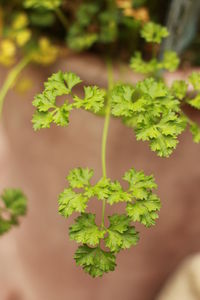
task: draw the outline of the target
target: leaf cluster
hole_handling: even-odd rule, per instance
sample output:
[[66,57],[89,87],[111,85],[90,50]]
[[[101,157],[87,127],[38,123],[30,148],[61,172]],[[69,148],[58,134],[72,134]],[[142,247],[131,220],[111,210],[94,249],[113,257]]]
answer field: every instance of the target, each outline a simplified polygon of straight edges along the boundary
[[[84,96],[85,97],[81,98],[77,95],[73,94],[72,90],[77,84],[81,83],[81,79],[75,74],[70,72],[64,73],[60,71],[60,72],[53,74],[44,85],[45,89],[41,94],[37,94],[32,104],[36,107],[36,111],[33,117],[33,125],[35,130],[43,128],[49,128],[52,122],[56,124],[63,127],[67,126],[69,122],[69,114],[73,109],[82,108],[86,110],[91,111],[96,113],[100,111],[104,105],[105,97],[105,91],[95,86],[84,86]],[[62,96],[68,97],[60,107],[56,102],[58,97]],[[70,100],[72,96],[73,101],[71,104]]]
[[[91,180],[93,175],[93,170],[86,168],[78,168],[71,170],[67,178],[69,185],[59,196],[59,212],[63,217],[67,218],[75,212],[82,214],[75,219],[75,223],[69,228],[69,233],[70,239],[82,244],[77,250],[74,257],[78,266],[82,266],[85,271],[94,277],[102,276],[103,274],[114,270],[116,265],[116,254],[122,250],[127,249],[138,243],[139,237],[138,233],[135,228],[131,223],[134,222],[139,222],[148,227],[154,225],[155,221],[158,217],[157,213],[160,209],[160,200],[153,192],[156,186],[153,176],[147,176],[142,172],[136,172],[136,170],[132,169],[125,173],[123,179],[128,182],[129,186],[127,190],[124,190],[119,181],[111,181],[111,179],[103,177],[95,184],[91,184]],[[103,224],[99,225],[96,224],[96,218],[95,214],[86,212],[89,200],[95,198],[101,201],[106,201],[106,204],[113,205],[123,201],[126,205],[126,214],[114,214],[108,217],[109,221],[109,226],[107,229]],[[102,247],[102,241],[106,248],[105,252]]]
[[21,190],[17,189],[5,189],[0,197],[0,235],[1,235],[7,232],[14,226],[18,225],[19,223],[19,217],[23,216],[26,214],[27,206],[27,199],[25,195],[23,194]]

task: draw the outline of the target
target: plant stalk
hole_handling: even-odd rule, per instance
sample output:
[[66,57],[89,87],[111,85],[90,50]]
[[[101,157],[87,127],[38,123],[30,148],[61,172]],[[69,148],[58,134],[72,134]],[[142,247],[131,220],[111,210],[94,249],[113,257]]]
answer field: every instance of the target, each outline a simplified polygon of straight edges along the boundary
[[30,56],[25,56],[9,73],[0,91],[0,117],[1,117],[4,101],[7,94],[9,90],[12,86],[14,83],[16,79],[20,73],[27,65],[30,61],[31,60]]
[[[105,119],[103,132],[102,141],[102,153],[101,157],[102,163],[102,172],[103,178],[107,178],[106,163],[106,148],[107,144],[108,132],[110,121],[111,106],[110,103],[110,92],[113,86],[113,69],[112,64],[110,60],[108,60],[107,63],[108,81],[108,90],[107,101]],[[106,205],[106,201],[104,198],[102,208],[102,219],[101,226],[103,229],[104,225],[105,209]]]
[[60,8],[56,8],[55,11],[57,16],[62,24],[67,31],[68,29],[68,21],[66,17],[63,13],[61,9]]

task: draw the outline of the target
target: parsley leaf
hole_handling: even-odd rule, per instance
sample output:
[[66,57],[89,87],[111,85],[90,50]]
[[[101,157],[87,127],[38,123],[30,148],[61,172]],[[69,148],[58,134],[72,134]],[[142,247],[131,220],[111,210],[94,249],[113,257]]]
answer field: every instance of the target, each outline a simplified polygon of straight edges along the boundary
[[189,77],[188,79],[190,83],[191,83],[195,90],[200,90],[200,73],[194,72],[189,76]]
[[136,203],[128,203],[127,206],[126,210],[128,215],[131,219],[133,222],[137,221],[148,227],[155,225],[155,221],[158,217],[158,214],[155,212],[160,210],[160,202],[159,198],[155,195],[153,194],[149,194],[148,198],[144,200],[138,200],[134,202]]
[[23,194],[21,190],[17,189],[6,189],[1,196],[2,204],[4,204],[0,206],[0,235],[10,230],[12,226],[18,225],[19,221],[19,217],[25,215],[27,210],[27,199],[25,195]]
[[175,80],[175,82],[174,80],[171,88],[172,94],[180,100],[183,100],[185,97],[187,92],[188,86],[188,85],[185,81],[181,80]]
[[200,128],[196,123],[192,122],[191,122],[190,126],[190,130],[192,134],[193,138],[193,141],[196,143],[200,143]]
[[148,176],[145,175],[143,171],[138,172],[134,169],[133,168],[128,171],[125,174],[123,178],[123,179],[129,183],[129,191],[131,191],[133,197],[134,197],[138,199],[147,199],[149,195],[149,193],[152,189],[156,189],[157,187],[153,176],[152,175]]
[[87,206],[88,198],[83,195],[84,194],[74,192],[71,188],[66,188],[59,196],[59,213],[66,218],[67,218],[74,212],[85,212],[85,210]]
[[98,247],[94,248],[91,248],[86,245],[84,245],[79,247],[75,253],[74,257],[76,261],[77,265],[82,266],[85,272],[90,274],[93,277],[100,277],[105,273],[107,273],[111,271],[114,271],[116,264],[116,258],[114,254],[110,252],[107,252]]
[[84,188],[82,187],[86,186],[90,185],[90,179],[92,178],[94,171],[87,168],[77,168],[72,170],[71,170],[68,176],[67,175],[67,180],[68,180],[71,187],[74,188]]
[[[126,125],[130,126],[134,129],[138,140],[150,141],[150,146],[153,151],[156,151],[159,156],[168,157],[176,146],[178,142],[177,137],[185,128],[186,124],[185,119],[179,114],[180,110],[180,102],[174,98],[163,82],[154,80],[153,78],[149,78],[142,81],[138,82],[132,92],[128,94],[129,98],[125,98],[124,94],[127,95],[127,89],[129,92],[130,88],[129,85],[118,85],[112,90],[111,97],[111,102],[112,114],[115,115],[117,110],[117,116],[121,116]],[[115,95],[116,91],[120,91],[118,98]]]
[[33,127],[35,131],[42,128],[49,128],[52,122],[58,125],[63,127],[68,126],[69,120],[69,114],[73,107],[66,99],[65,102],[61,107],[56,104],[56,100],[58,96],[69,95],[72,91],[72,89],[75,85],[80,83],[81,81],[79,77],[72,73],[64,73],[60,71],[52,75],[44,85],[45,89],[44,89],[43,93],[36,95],[34,99],[33,104],[37,109],[33,117]]
[[108,231],[108,235],[105,239],[105,243],[108,248],[113,252],[118,252],[122,249],[127,249],[131,247],[132,245],[136,245],[139,239],[139,238],[138,234],[133,226],[130,226],[130,222],[129,217],[128,219],[126,215],[122,215],[114,214],[115,215],[109,217],[110,227],[109,225]]
[[147,22],[143,27],[141,31],[141,36],[148,42],[156,43],[160,44],[163,38],[166,38],[169,34],[167,28],[153,22]]
[[100,230],[96,224],[95,223],[95,215],[90,213],[84,213],[75,220],[75,224],[72,225],[69,229],[69,235],[71,240],[74,240],[79,243],[87,244],[91,246],[96,246],[99,242],[104,236],[105,232],[105,230]]
[[105,91],[101,89],[96,86],[87,86],[89,87],[84,87],[85,95],[84,99],[82,99],[77,96],[74,97],[75,104],[74,104],[76,108],[83,108],[86,110],[92,111],[96,113],[100,111],[103,108],[105,99]]

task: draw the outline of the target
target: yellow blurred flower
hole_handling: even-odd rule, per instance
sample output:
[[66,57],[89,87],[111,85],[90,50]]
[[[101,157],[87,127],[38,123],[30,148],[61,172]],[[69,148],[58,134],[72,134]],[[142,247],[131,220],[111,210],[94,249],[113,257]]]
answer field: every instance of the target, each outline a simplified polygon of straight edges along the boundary
[[39,41],[39,46],[37,50],[33,52],[32,56],[32,60],[37,63],[41,64],[46,65],[53,63],[55,61],[56,61],[59,51],[57,47],[51,44],[49,39],[45,38],[41,38]]
[[17,30],[22,29],[28,26],[29,22],[27,15],[25,13],[22,13],[18,14],[12,23],[12,25],[11,25],[14,30]]
[[4,66],[8,66],[12,65],[15,61],[16,47],[14,43],[10,40],[9,39],[5,39],[0,41],[0,63],[4,65]]
[[22,46],[23,46],[30,40],[31,36],[31,31],[29,29],[25,29],[23,30],[22,30],[17,33],[16,34],[15,38],[17,45],[21,47]]

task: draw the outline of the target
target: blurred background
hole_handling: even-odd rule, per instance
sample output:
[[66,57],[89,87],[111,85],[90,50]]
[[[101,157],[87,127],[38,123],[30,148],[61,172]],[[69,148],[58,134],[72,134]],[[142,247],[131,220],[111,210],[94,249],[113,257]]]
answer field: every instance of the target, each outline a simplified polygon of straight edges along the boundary
[[[34,62],[29,64],[18,77],[7,94],[0,123],[0,191],[7,187],[20,187],[28,197],[28,214],[20,220],[20,226],[0,237],[0,300],[64,300],[68,299],[107,300],[113,299],[118,300],[174,300],[200,300],[200,220],[199,216],[200,208],[199,194],[200,172],[199,161],[200,145],[193,143],[191,135],[188,131],[181,135],[179,145],[170,158],[165,159],[159,158],[149,150],[148,144],[136,141],[133,131],[127,128],[118,120],[113,119],[110,124],[107,157],[108,175],[113,179],[120,179],[127,169],[133,167],[155,176],[162,205],[159,219],[154,227],[147,229],[137,224],[136,226],[140,233],[140,241],[137,246],[118,255],[116,270],[100,279],[92,279],[76,266],[72,258],[77,245],[68,239],[68,228],[73,219],[65,220],[58,214],[57,196],[66,186],[65,178],[71,168],[86,166],[95,170],[95,181],[101,177],[101,137],[104,119],[83,111],[72,111],[68,128],[53,127],[36,132],[33,131],[31,121],[34,110],[32,103],[34,96],[42,90],[44,81],[53,73],[59,70],[76,72],[86,84],[95,84],[102,87],[107,86],[107,76],[104,58],[109,52],[113,58],[115,78],[135,83],[140,77],[128,69],[129,60],[134,51],[140,50],[147,60],[152,54],[152,47],[145,45],[139,34],[140,27],[147,21],[152,20],[168,27],[171,33],[159,50],[160,57],[165,49],[176,50],[182,59],[178,72],[165,74],[165,79],[169,84],[174,79],[184,79],[194,70],[198,70],[200,62],[200,38],[199,31],[200,1],[185,0],[161,1],[155,0],[115,1],[60,1],[59,10],[55,12],[47,6],[31,6],[31,1],[0,0],[0,83],[2,87],[6,77],[27,53],[39,48],[35,53]],[[187,112],[200,125],[200,113],[191,109]],[[91,206],[99,215],[101,207],[96,203]]]

